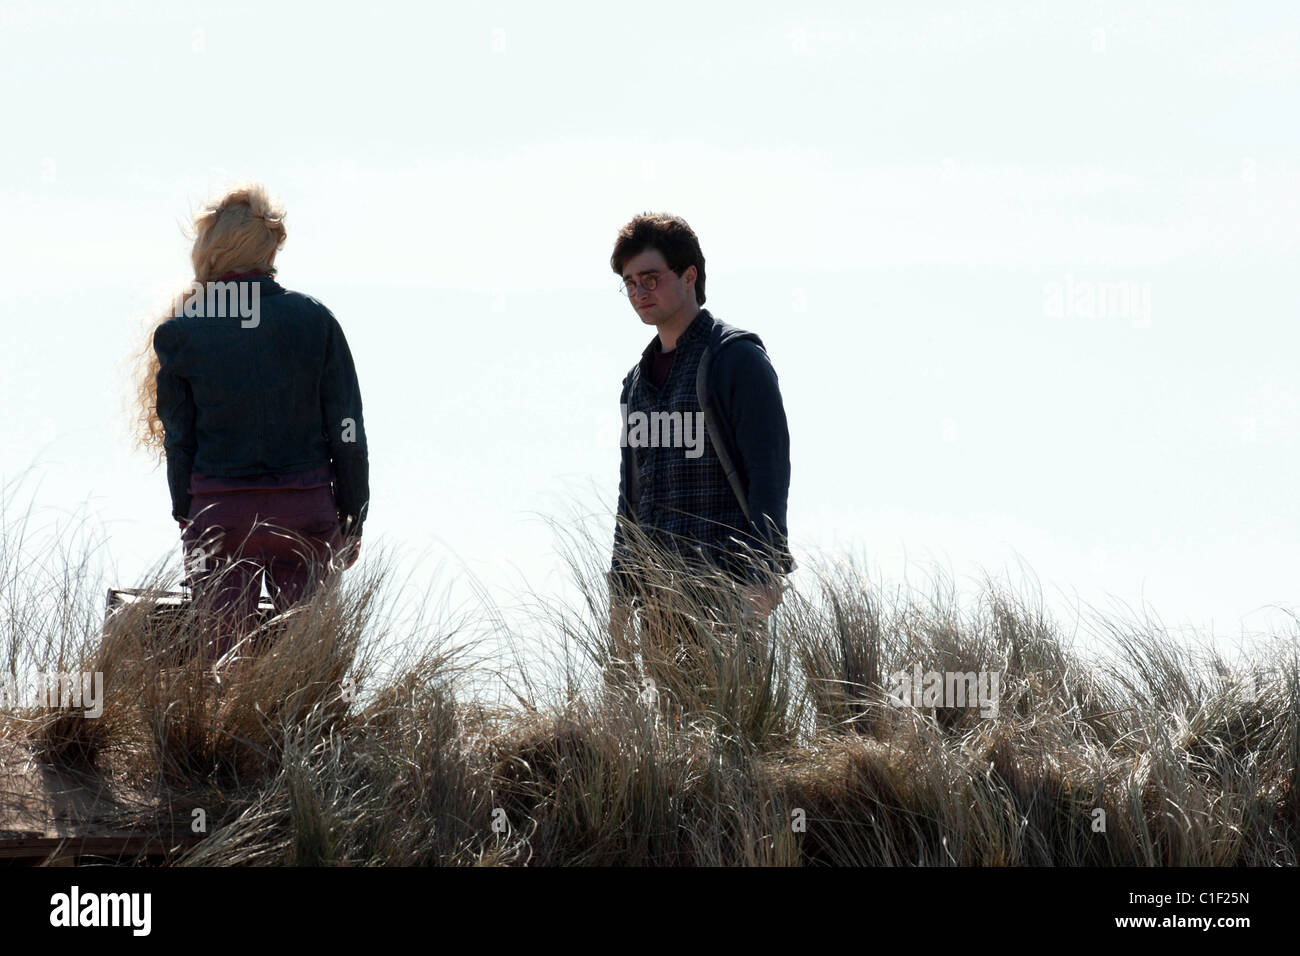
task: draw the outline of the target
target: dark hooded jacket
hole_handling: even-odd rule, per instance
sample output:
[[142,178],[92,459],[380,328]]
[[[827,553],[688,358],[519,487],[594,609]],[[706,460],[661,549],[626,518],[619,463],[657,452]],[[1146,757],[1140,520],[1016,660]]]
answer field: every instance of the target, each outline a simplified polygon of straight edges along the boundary
[[[650,367],[661,348],[658,336],[647,346],[639,363],[624,378],[620,401],[624,422],[618,514],[610,583],[620,597],[635,592],[627,544],[629,525],[634,525],[656,545],[725,570],[738,579],[758,581],[766,574],[786,574],[795,566],[787,544],[786,510],[790,477],[789,432],[776,374],[758,335],[722,323],[703,308],[678,340],[669,377],[659,389],[650,382]],[[684,431],[684,442],[637,439],[635,423],[639,413]],[[700,435],[691,423],[702,419],[696,373],[707,350],[709,356],[704,398],[713,405],[715,433]],[[748,504],[748,518],[713,442],[721,442]]]

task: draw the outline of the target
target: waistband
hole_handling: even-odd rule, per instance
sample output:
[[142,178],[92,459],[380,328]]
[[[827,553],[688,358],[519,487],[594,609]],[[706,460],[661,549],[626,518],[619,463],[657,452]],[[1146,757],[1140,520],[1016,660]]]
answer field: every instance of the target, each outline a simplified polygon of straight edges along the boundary
[[226,476],[209,476],[191,472],[189,491],[190,495],[202,495],[243,491],[288,490],[305,490],[329,486],[333,480],[332,468],[327,464],[307,470],[288,473],[230,477]]

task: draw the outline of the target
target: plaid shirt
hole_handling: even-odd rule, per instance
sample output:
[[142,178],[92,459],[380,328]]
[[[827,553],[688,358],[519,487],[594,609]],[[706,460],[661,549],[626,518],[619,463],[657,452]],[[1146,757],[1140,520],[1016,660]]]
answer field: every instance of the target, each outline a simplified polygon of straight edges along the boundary
[[[619,507],[610,582],[625,594],[636,590],[626,568],[625,521],[632,521],[655,546],[730,572],[736,579],[750,577],[736,555],[744,549],[737,537],[747,536],[748,523],[708,436],[704,432],[696,388],[697,370],[715,320],[703,309],[677,341],[674,360],[668,378],[661,388],[650,382],[650,367],[661,346],[657,337],[645,348],[637,369],[630,373],[631,387],[627,392],[624,433],[638,477],[639,492],[633,516],[627,497],[626,476],[621,473]],[[674,417],[673,436],[693,442],[691,447],[660,440],[659,447],[639,447],[630,423],[636,414],[666,413],[679,413],[681,423],[692,423],[679,429]]]

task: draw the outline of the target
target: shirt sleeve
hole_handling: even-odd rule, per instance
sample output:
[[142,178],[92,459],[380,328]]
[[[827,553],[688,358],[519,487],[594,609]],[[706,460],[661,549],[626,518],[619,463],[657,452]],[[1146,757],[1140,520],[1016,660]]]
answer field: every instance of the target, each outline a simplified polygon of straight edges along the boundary
[[[630,565],[627,538],[630,525],[635,524],[635,503],[629,500],[630,486],[628,470],[637,466],[632,448],[621,442],[618,499],[615,518],[615,531],[609,583],[612,600],[619,602],[626,601],[634,592],[634,580]],[[620,399],[620,412],[626,406],[628,399],[628,380],[625,378]],[[625,419],[621,427],[626,430]]]
[[368,466],[368,446],[365,432],[360,389],[352,356],[342,328],[333,315],[326,310],[328,317],[326,357],[321,380],[321,406],[324,430],[327,436],[335,480],[336,505],[344,518],[353,518],[352,533],[359,533],[361,525],[368,513],[369,495]]
[[740,460],[746,478],[750,516],[750,534],[759,544],[763,561],[772,573],[783,574],[793,571],[794,563],[788,549],[786,517],[791,468],[788,425],[776,373],[764,349],[751,342],[739,342],[729,348],[733,364],[725,397]]
[[156,379],[156,411],[164,429],[164,449],[167,461],[167,473],[173,517],[188,518],[190,506],[189,484],[197,449],[195,424],[196,408],[190,384],[182,373],[180,332],[168,322],[159,326],[154,335],[153,345],[160,364]]

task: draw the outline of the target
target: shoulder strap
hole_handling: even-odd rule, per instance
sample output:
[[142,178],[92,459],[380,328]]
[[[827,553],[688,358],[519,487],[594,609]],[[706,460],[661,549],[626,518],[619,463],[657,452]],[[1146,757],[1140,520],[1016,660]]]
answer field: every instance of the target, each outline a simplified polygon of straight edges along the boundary
[[716,323],[699,363],[696,382],[697,399],[703,414],[705,427],[717,456],[746,520],[750,521],[750,512],[746,492],[724,440],[718,422],[718,415],[713,405],[708,379],[711,361],[716,344],[720,338],[721,325]]

